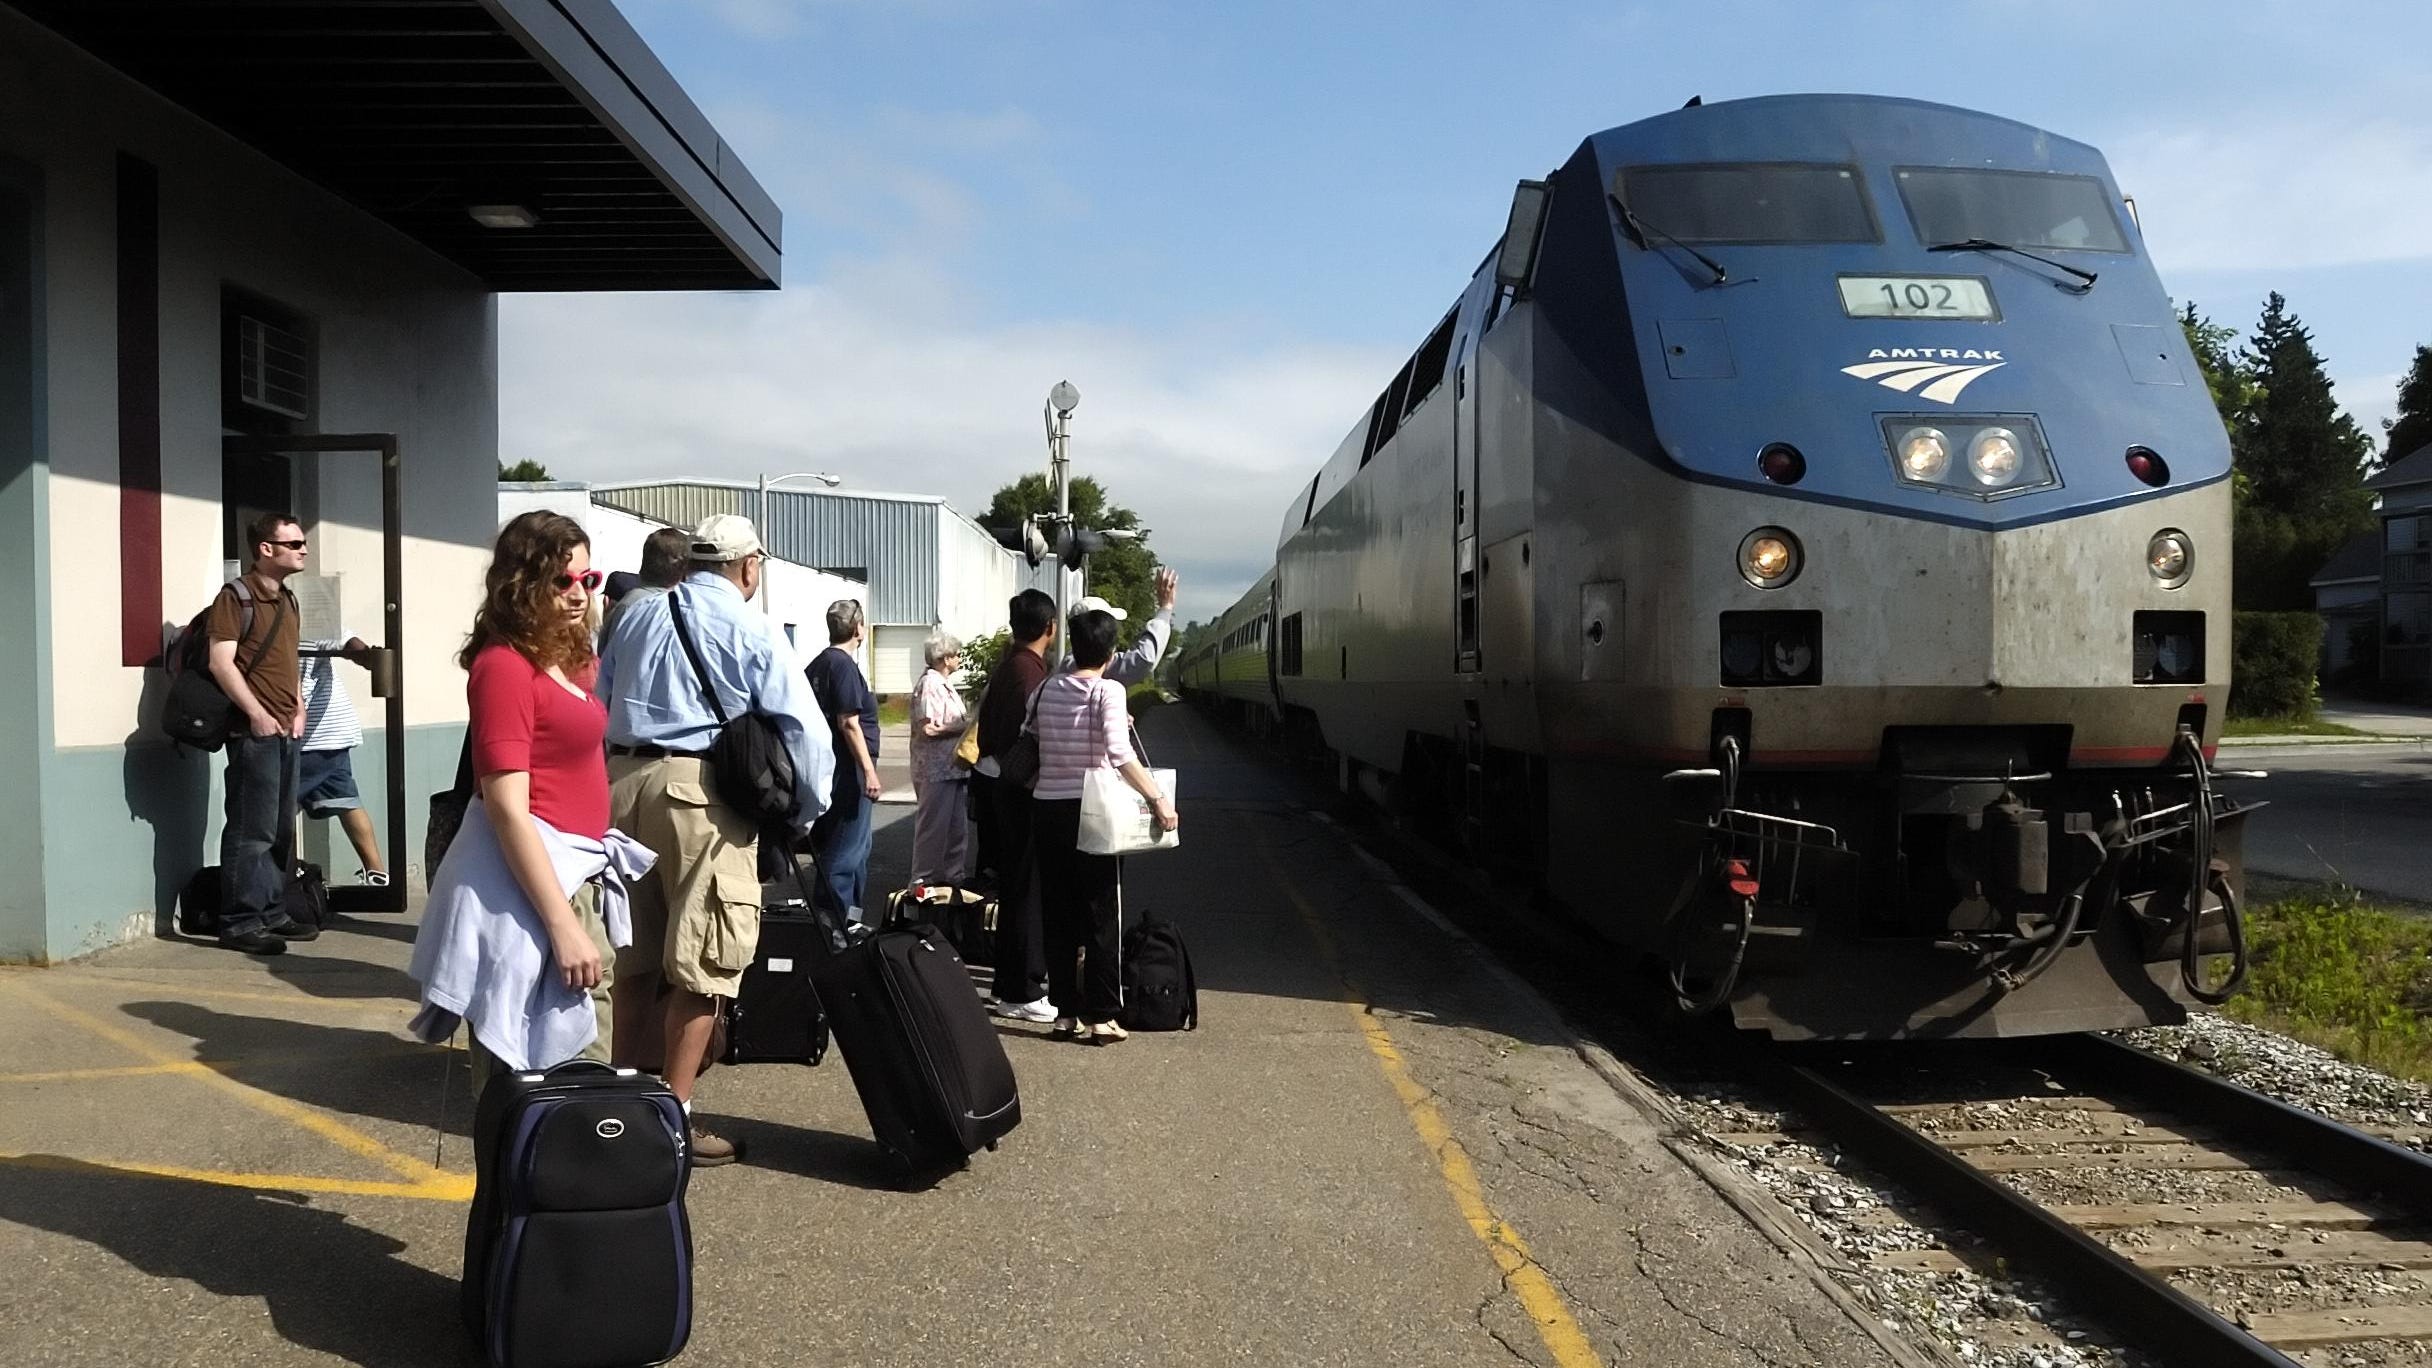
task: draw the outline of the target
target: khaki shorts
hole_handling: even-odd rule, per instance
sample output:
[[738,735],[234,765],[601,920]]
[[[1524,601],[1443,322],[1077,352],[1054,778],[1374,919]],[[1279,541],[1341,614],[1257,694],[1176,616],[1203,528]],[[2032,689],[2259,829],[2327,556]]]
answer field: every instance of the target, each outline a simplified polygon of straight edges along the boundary
[[631,984],[656,974],[676,989],[713,997],[733,998],[757,948],[761,906],[756,834],[751,825],[715,796],[705,761],[692,757],[651,758],[611,756],[612,824],[653,851],[659,862],[632,890],[633,944],[618,953],[617,975]]
[[[600,889],[596,883],[587,882],[577,887],[568,901],[602,957],[601,981],[589,993],[597,1024],[596,1039],[576,1057],[604,1063],[610,1062],[612,1053],[612,1027],[611,990],[616,976],[615,959],[617,952],[611,947],[599,904]],[[495,1056],[468,1031],[469,1053],[476,1096],[492,1074],[503,1071]],[[558,971],[553,954],[547,956],[544,972],[555,975]],[[559,1061],[534,1061],[535,1068],[544,1068]]]

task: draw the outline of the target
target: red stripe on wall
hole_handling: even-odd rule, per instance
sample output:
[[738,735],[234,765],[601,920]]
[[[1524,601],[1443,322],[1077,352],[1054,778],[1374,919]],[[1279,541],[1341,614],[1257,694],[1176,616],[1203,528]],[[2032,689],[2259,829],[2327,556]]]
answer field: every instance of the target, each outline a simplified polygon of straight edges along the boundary
[[151,164],[122,153],[117,163],[117,386],[119,429],[119,556],[123,666],[141,667],[158,661],[162,634],[161,464],[158,173]]

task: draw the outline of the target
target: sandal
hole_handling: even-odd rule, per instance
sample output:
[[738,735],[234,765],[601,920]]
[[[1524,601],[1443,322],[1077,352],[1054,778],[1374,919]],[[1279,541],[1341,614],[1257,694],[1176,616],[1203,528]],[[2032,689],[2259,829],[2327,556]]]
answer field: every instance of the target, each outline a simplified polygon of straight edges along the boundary
[[1082,1033],[1082,1026],[1075,1017],[1058,1017],[1052,1027],[1051,1034],[1054,1038],[1067,1040],[1078,1039]]
[[1111,1020],[1094,1024],[1088,1027],[1088,1037],[1093,1045],[1104,1045],[1118,1042],[1128,1039],[1128,1034],[1117,1021]]

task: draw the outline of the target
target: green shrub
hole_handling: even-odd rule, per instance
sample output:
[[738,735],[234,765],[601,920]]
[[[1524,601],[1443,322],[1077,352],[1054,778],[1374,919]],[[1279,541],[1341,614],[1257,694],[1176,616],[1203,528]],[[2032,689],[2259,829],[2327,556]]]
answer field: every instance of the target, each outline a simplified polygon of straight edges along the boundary
[[990,635],[974,638],[965,643],[962,664],[960,687],[968,703],[975,708],[984,695],[988,680],[1010,643],[1009,629],[1000,629]]
[[2302,719],[2312,717],[2318,704],[2316,674],[2323,636],[2322,618],[2312,612],[2240,612],[2234,613],[2232,683],[2227,710],[2231,716],[2285,716]]
[[2432,922],[2360,904],[2350,891],[2325,888],[2251,909],[2247,925],[2251,959],[2249,979],[2227,1009],[2234,1016],[2287,1031],[2346,1058],[2401,1075],[2422,1078],[2432,1074],[2432,1033],[2423,1014],[2432,1001]]

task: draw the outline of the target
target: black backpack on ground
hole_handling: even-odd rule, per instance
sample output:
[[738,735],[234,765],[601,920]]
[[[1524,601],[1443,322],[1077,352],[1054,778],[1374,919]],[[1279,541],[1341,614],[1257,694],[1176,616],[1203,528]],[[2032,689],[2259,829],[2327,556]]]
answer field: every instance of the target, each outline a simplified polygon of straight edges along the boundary
[[680,591],[670,591],[666,596],[675,632],[711,711],[721,725],[706,757],[717,796],[757,829],[789,831],[797,824],[796,777],[791,757],[773,719],[749,708],[730,720],[704,666],[682,610]]
[[[220,933],[224,907],[220,866],[212,865],[197,869],[180,892],[174,914],[173,928],[181,935],[201,939],[216,938]],[[298,923],[324,929],[334,922],[324,873],[318,865],[298,859],[282,893],[280,912]]]
[[[206,622],[217,601],[216,596],[177,637],[165,660],[171,677],[160,715],[161,729],[175,742],[207,751],[219,750],[236,730],[241,715],[208,669],[210,640]],[[283,590],[272,604],[272,626],[252,652],[239,658],[235,667],[240,675],[250,669],[280,630],[288,597]],[[254,617],[254,596],[242,575],[223,590],[235,593],[240,609],[240,641],[251,640]]]
[[1198,1023],[1195,977],[1187,949],[1176,927],[1169,921],[1150,917],[1124,936],[1122,952],[1122,1004],[1119,1021],[1127,1030],[1150,1031],[1196,1030]]

